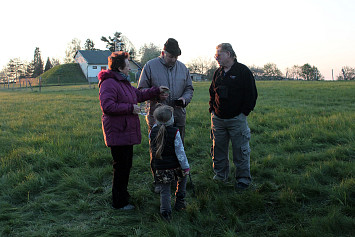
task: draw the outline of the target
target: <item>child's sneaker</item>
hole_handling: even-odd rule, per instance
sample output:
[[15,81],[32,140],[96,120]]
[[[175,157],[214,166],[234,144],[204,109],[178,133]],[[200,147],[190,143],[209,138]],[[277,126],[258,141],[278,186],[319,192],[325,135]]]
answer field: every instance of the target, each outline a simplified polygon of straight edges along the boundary
[[131,205],[132,204],[127,204],[127,205],[121,208],[118,209],[121,210],[131,210],[135,209],[135,206]]
[[130,204],[126,204],[128,205],[119,208],[113,205],[112,206],[113,209],[120,210],[125,210],[126,211],[135,209],[135,206],[134,206]]
[[249,187],[249,185],[247,184],[245,184],[241,182],[236,182],[235,185],[235,189],[237,192],[240,191],[244,191],[248,189]]

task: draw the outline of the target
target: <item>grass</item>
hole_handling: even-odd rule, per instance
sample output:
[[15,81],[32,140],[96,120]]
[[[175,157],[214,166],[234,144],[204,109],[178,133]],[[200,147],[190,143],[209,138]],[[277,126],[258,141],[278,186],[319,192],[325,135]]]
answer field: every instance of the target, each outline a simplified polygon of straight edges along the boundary
[[53,85],[53,84],[57,85],[66,84],[83,83],[87,83],[87,80],[80,67],[78,63],[68,63],[70,64],[66,64],[58,65],[45,72],[41,75],[42,79],[44,85]]
[[[110,209],[112,171],[110,150],[104,145],[100,122],[101,116],[98,99],[98,89],[87,86],[67,86],[43,88],[41,93],[27,89],[11,91],[0,89],[0,236],[352,236],[355,230],[355,123],[355,82],[257,81],[259,96],[255,110],[249,115],[248,122],[252,131],[251,146],[251,169],[253,180],[252,189],[242,193],[234,193],[233,182],[224,185],[213,182],[212,162],[209,154],[210,144],[210,116],[208,112],[208,83],[196,83],[193,101],[188,107],[185,143],[187,155],[192,167],[192,175],[196,196],[192,195],[191,183],[188,183],[188,206],[185,212],[173,213],[173,221],[169,224],[159,219],[159,197],[152,192],[152,179],[149,168],[149,155],[146,123],[141,119],[143,143],[134,147],[134,159],[129,188],[136,210],[129,213]],[[235,170],[232,165],[231,177]]]

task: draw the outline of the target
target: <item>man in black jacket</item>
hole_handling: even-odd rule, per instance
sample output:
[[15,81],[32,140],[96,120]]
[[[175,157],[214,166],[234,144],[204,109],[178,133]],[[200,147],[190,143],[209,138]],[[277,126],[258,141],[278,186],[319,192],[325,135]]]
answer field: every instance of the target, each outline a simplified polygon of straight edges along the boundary
[[236,167],[236,179],[235,188],[238,190],[243,190],[248,188],[251,182],[250,167],[250,150],[249,141],[251,136],[247,121],[247,117],[254,108],[256,103],[257,95],[257,91],[253,75],[249,68],[237,61],[235,53],[230,43],[222,43],[216,47],[216,53],[215,58],[221,66],[215,71],[209,91],[210,95],[209,108],[211,115],[211,138],[213,142],[211,151],[213,162],[213,168],[215,173],[214,180],[219,180],[225,182],[228,180],[229,172],[229,159],[228,154],[229,140],[232,144],[233,156],[233,162]]

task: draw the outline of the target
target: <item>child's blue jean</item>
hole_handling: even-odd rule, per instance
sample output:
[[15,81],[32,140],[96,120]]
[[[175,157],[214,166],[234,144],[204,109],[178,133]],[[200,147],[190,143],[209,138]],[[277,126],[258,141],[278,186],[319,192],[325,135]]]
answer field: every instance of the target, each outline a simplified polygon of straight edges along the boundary
[[[171,181],[173,182],[165,184],[161,183],[157,184],[158,185],[161,187],[160,196],[160,213],[162,213],[166,211],[171,212],[171,184],[175,181]],[[186,190],[187,176],[183,176],[185,177],[178,177],[177,185],[176,189],[175,196],[180,198],[184,198],[186,194]]]

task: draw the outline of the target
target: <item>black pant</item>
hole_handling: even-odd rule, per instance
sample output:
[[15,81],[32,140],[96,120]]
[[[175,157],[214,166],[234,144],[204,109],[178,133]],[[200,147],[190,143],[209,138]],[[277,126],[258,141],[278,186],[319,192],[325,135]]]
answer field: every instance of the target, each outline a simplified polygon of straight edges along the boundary
[[130,196],[127,190],[128,183],[129,179],[130,170],[132,166],[133,150],[133,145],[129,145],[127,146],[117,146],[111,147],[111,152],[113,159],[113,173],[112,196],[112,206],[115,208],[120,208],[125,206],[130,203],[128,202]]

